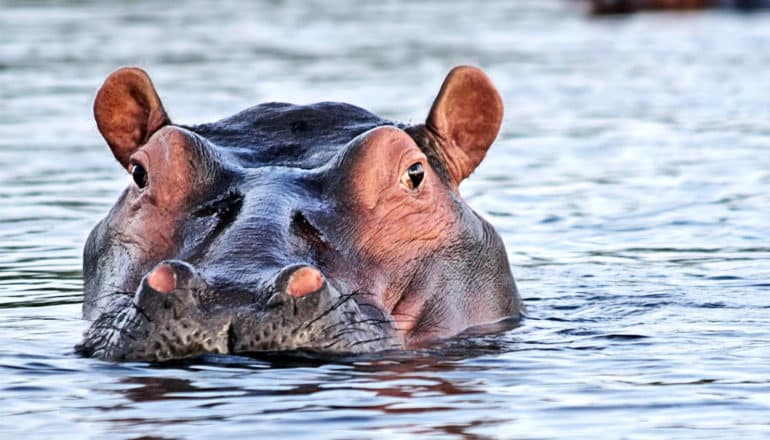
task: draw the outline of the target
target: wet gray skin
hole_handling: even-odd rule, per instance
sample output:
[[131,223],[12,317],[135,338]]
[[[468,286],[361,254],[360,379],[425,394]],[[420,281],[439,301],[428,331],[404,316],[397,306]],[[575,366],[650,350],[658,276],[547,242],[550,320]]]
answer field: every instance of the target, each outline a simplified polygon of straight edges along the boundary
[[295,298],[285,293],[286,276],[279,276],[262,288],[267,299],[263,307],[245,305],[238,307],[216,305],[212,291],[190,265],[174,260],[172,264],[180,282],[177,289],[170,293],[156,292],[143,281],[135,296],[121,296],[92,325],[78,349],[81,353],[101,359],[120,360],[163,360],[186,357],[208,353],[248,353],[264,351],[307,350],[322,352],[349,353],[377,351],[400,347],[401,343],[395,339],[391,321],[382,314],[367,317],[354,299],[354,294],[342,295],[326,283],[319,292],[300,298]]
[[[460,333],[470,327],[520,316],[522,308],[502,242],[492,227],[464,203],[456,187],[478,164],[497,133],[501,111],[488,116],[484,109],[499,105],[499,97],[481,71],[461,67],[448,76],[425,125],[408,126],[384,120],[360,108],[338,102],[308,105],[262,104],[215,123],[190,126],[172,125],[146,75],[137,69],[121,69],[108,78],[95,100],[96,122],[119,163],[131,173],[134,181],[90,235],[84,250],[84,318],[94,320],[76,351],[84,355],[107,360],[167,360],[206,354],[293,350],[338,353],[356,353],[416,347]],[[452,112],[463,98],[468,110],[492,120],[488,125]],[[489,96],[476,93],[481,86]]]

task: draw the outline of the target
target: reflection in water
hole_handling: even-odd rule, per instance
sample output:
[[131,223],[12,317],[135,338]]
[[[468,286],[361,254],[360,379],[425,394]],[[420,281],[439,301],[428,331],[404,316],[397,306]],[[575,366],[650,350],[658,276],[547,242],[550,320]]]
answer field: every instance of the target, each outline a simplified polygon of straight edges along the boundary
[[[122,388],[116,391],[124,394],[129,400],[137,402],[178,398],[177,393],[188,393],[191,398],[197,393],[203,396],[211,396],[217,393],[240,392],[242,396],[284,395],[312,395],[329,389],[372,392],[378,396],[411,398],[421,393],[434,393],[438,395],[451,395],[472,394],[480,391],[465,385],[457,385],[440,377],[441,373],[475,371],[483,368],[463,365],[463,361],[477,356],[500,353],[501,347],[485,345],[482,340],[466,340],[447,342],[445,347],[415,352],[397,352],[349,356],[334,356],[305,353],[267,353],[255,354],[253,358],[228,355],[207,355],[196,359],[166,362],[152,365],[158,372],[169,371],[176,372],[178,367],[191,372],[207,369],[210,365],[247,371],[256,377],[262,374],[280,374],[282,370],[312,371],[330,375],[335,379],[328,383],[321,382],[309,386],[303,383],[296,386],[288,386],[283,382],[276,383],[274,388],[260,386],[259,390],[249,390],[241,388],[195,386],[191,381],[172,377],[154,376],[130,376],[121,378],[120,383],[142,385],[138,387]],[[373,379],[377,381],[361,383],[360,378]]]
[[[536,0],[471,2],[333,1],[210,2],[141,0],[128,4],[62,1],[0,2],[0,408],[0,437],[79,438],[385,438],[586,438],[683,437],[768,438],[770,266],[770,141],[767,73],[770,53],[756,49],[770,45],[770,15],[697,14],[636,16],[629,20],[590,20],[568,0]],[[468,63],[483,67],[500,89],[507,109],[502,131],[488,158],[461,189],[464,198],[500,230],[528,310],[524,324],[495,336],[477,335],[430,350],[353,359],[324,359],[264,354],[253,358],[211,356],[188,362],[156,365],[104,363],[76,357],[71,350],[87,324],[79,320],[81,293],[80,256],[87,233],[114,201],[129,179],[102,143],[90,115],[94,91],[109,72],[122,65],[141,65],[151,73],[176,122],[210,122],[262,101],[312,102],[326,100],[348,101],[393,119],[416,122],[423,118],[437,85],[451,65]]]
[[[159,414],[148,414],[141,418],[110,417],[110,421],[123,425],[130,424],[141,426],[147,423],[190,423],[217,420],[223,417],[221,408],[214,416],[205,413],[205,409],[225,406],[245,408],[249,416],[275,416],[309,413],[311,419],[335,417],[340,414],[366,413],[366,424],[371,429],[387,432],[393,428],[377,421],[396,416],[411,420],[425,414],[437,419],[433,426],[422,423],[403,423],[399,429],[419,434],[440,433],[465,434],[465,429],[484,422],[458,423],[441,423],[442,418],[436,415],[465,409],[469,405],[484,404],[484,383],[468,376],[474,371],[484,371],[479,367],[464,367],[460,354],[442,356],[435,351],[416,356],[408,353],[396,353],[386,357],[378,356],[351,358],[339,358],[330,364],[328,359],[288,356],[284,354],[269,354],[253,359],[231,356],[207,356],[200,360],[157,365],[158,375],[123,376],[114,392],[131,402],[143,404],[166,401],[195,407],[197,411],[172,411]],[[245,383],[224,386],[207,383],[208,378],[195,374],[210,370],[212,363],[232,369],[241,369],[258,388],[251,388]],[[178,366],[191,373],[186,379],[165,375],[164,371],[178,373]],[[126,407],[122,400],[116,407],[101,409],[111,414]],[[343,396],[358,396],[355,404]],[[494,419],[500,422],[507,419],[499,414]],[[270,401],[285,402],[280,405],[269,405]],[[446,373],[456,374],[456,378],[445,377]],[[286,378],[281,378],[281,372],[287,372]],[[490,355],[491,349],[481,350]],[[467,341],[464,346],[473,350]]]

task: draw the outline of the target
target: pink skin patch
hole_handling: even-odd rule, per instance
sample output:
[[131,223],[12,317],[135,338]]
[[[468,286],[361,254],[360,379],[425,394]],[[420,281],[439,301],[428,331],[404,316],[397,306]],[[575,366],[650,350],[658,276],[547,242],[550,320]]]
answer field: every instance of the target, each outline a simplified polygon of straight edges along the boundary
[[167,264],[159,264],[147,277],[147,282],[150,287],[156,291],[163,293],[171,293],[176,287],[176,276],[172,268]]
[[297,297],[301,297],[313,292],[317,291],[322,287],[324,280],[323,275],[317,269],[306,266],[295,271],[291,276],[288,282],[287,292],[290,296]]

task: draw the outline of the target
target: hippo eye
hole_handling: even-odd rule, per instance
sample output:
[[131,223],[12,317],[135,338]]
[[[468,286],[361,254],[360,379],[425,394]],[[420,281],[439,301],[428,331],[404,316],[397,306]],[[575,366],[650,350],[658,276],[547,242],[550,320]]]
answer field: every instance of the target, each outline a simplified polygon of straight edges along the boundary
[[424,178],[424,169],[421,163],[417,162],[410,166],[402,177],[401,181],[405,184],[408,188],[413,190],[418,188]]
[[142,165],[138,164],[133,164],[131,171],[132,177],[138,188],[142,189],[146,186],[147,182],[147,175],[146,171]]

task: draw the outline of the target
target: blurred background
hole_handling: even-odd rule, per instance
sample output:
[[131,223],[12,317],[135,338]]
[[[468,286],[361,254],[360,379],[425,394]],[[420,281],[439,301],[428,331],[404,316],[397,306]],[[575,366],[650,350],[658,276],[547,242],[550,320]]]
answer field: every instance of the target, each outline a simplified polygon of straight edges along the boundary
[[[0,1],[0,437],[218,438],[224,435],[328,438],[596,438],[758,438],[770,436],[770,324],[770,50],[770,14],[719,10],[592,16],[587,2],[575,0],[457,1],[125,1]],[[129,181],[97,132],[91,112],[92,97],[105,77],[121,65],[137,65],[149,72],[173,120],[182,124],[213,121],[265,100],[304,103],[326,100],[349,102],[398,121],[421,123],[447,71],[460,63],[482,67],[501,91],[506,110],[502,132],[485,161],[460,190],[471,206],[491,221],[502,235],[529,314],[522,326],[505,334],[473,339],[445,349],[423,351],[394,359],[380,358],[312,364],[223,356],[173,365],[109,364],[76,357],[71,350],[88,323],[80,321],[82,245],[91,227],[103,216]]]

